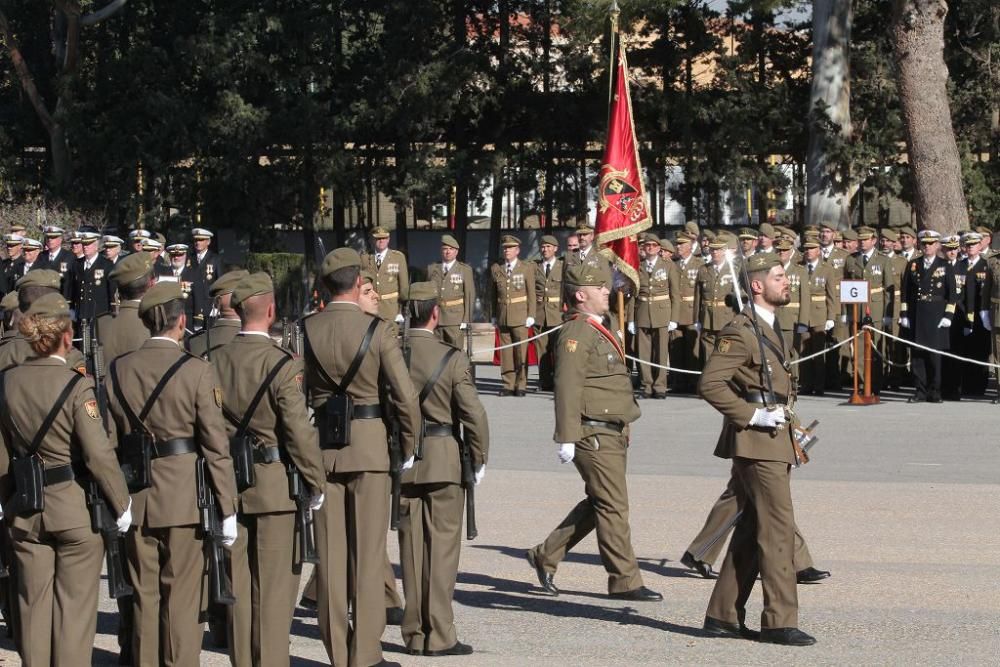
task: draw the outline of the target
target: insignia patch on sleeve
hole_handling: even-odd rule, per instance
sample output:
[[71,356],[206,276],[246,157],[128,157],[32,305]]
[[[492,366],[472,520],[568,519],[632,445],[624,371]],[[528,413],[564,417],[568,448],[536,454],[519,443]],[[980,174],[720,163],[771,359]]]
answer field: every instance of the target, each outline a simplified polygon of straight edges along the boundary
[[85,402],[84,406],[88,416],[93,420],[99,420],[100,417],[97,402],[96,400],[89,400]]
[[573,339],[567,339],[565,347],[568,352],[572,353],[576,351],[578,343],[578,341]]
[[219,387],[214,387],[213,392],[215,401],[218,407],[221,408],[223,404],[223,390]]
[[728,352],[731,346],[731,340],[727,339],[723,339],[718,342],[718,351],[724,354]]
[[303,389],[303,385],[304,379],[302,373],[298,373],[294,378],[298,389],[301,392]]

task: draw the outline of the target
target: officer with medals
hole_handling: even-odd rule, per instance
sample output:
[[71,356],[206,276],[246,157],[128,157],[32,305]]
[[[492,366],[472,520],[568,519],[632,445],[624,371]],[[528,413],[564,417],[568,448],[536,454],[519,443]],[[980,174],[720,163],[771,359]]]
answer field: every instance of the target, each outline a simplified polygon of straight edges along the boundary
[[[807,237],[802,245],[803,259],[802,268],[809,285],[809,305],[805,322],[807,329],[801,338],[801,355],[810,356],[821,351],[826,347],[828,335],[834,330],[840,311],[839,293],[835,292],[836,274],[832,266],[821,261],[819,240],[814,237]],[[799,384],[802,394],[821,396],[825,394],[826,384],[826,362],[823,354],[801,364]]]
[[[641,360],[662,366],[669,365],[668,342],[669,334],[677,328],[676,312],[680,298],[680,273],[672,260],[660,256],[660,239],[650,232],[642,243],[646,255],[639,267],[639,282],[637,296],[633,301],[627,329],[637,339],[637,355]],[[667,383],[667,373],[665,369],[653,367],[647,364],[639,364],[640,388],[642,398],[666,399]]]
[[[535,322],[536,305],[536,268],[535,263],[520,261],[520,240],[512,235],[504,235],[501,240],[503,260],[494,264],[490,270],[489,302],[492,306],[493,324],[499,328],[500,345],[508,345],[527,339]],[[522,344],[500,350],[502,387],[499,396],[524,396],[526,392],[528,362],[527,357],[527,344]]]
[[[672,367],[689,370],[698,370],[698,333],[695,327],[696,315],[694,308],[696,282],[699,269],[702,264],[694,253],[697,237],[683,230],[675,235],[676,256],[675,263],[680,274],[678,289],[679,300],[674,304],[674,316],[677,323],[677,329],[670,333],[669,356]],[[676,373],[671,379],[677,391],[687,393],[695,390],[697,376],[689,373]]]
[[80,235],[84,256],[73,265],[73,295],[72,302],[75,306],[78,322],[87,321],[92,323],[95,318],[109,311],[114,298],[114,292],[110,274],[114,266],[108,259],[98,253],[98,240],[101,236],[95,232],[83,231]]
[[217,318],[207,326],[188,338],[187,343],[188,350],[193,354],[200,357],[210,359],[216,350],[232,341],[240,330],[241,324],[240,318],[231,303],[233,292],[239,282],[250,275],[248,271],[242,270],[233,270],[222,275],[212,283],[209,289],[210,296],[213,300],[214,307],[219,313]]
[[[551,235],[543,235],[540,242],[540,259],[536,260],[535,283],[537,325],[540,334],[552,329],[561,323],[563,314],[563,276],[565,261],[556,257],[559,247],[558,239]],[[544,391],[552,391],[554,384],[554,360],[557,337],[554,333],[535,340],[538,358],[539,387]]]
[[395,325],[403,324],[402,303],[405,301],[409,285],[409,277],[406,256],[398,250],[389,248],[390,233],[383,227],[376,227],[371,234],[374,252],[360,254],[361,268],[371,273],[374,278],[374,287],[379,296],[379,314],[381,318],[392,324],[391,330],[395,331]]
[[602,324],[608,312],[611,274],[600,267],[577,264],[567,269],[564,278],[571,307],[566,324],[560,334],[556,357],[555,388],[555,441],[561,463],[573,462],[584,481],[586,495],[544,541],[527,552],[526,556],[544,591],[551,595],[559,595],[553,579],[557,568],[569,550],[595,530],[601,559],[608,574],[608,591],[612,598],[640,601],[660,601],[663,596],[645,587],[632,546],[626,476],[629,425],[640,417],[640,410],[633,394],[620,340]]
[[53,225],[43,227],[44,244],[45,248],[39,259],[41,264],[36,268],[44,268],[60,273],[60,292],[72,305],[73,275],[76,259],[72,252],[63,247],[64,230],[60,227]]
[[718,332],[733,318],[733,311],[727,299],[734,294],[733,268],[725,257],[729,246],[728,235],[721,234],[708,243],[710,257],[708,262],[700,268],[696,280],[694,297],[695,329],[700,334],[700,356],[704,362],[711,356]]
[[212,299],[208,289],[223,273],[223,261],[210,247],[214,234],[210,230],[202,228],[193,228],[192,233],[192,246],[186,266],[193,269],[194,277],[191,281],[191,306],[195,320],[188,328],[195,330],[206,325],[212,312]]
[[441,240],[441,261],[427,266],[427,280],[436,285],[440,301],[441,322],[436,330],[439,337],[448,344],[462,349],[466,347],[464,339],[466,329],[472,321],[472,314],[475,301],[475,282],[471,266],[458,260],[459,244],[451,234],[444,234]]
[[[966,257],[962,262],[966,274],[965,293],[965,304],[966,320],[963,324],[964,339],[961,349],[961,356],[983,362],[989,361],[990,352],[990,332],[991,328],[989,292],[991,275],[987,260],[982,257],[982,235],[978,232],[969,232],[962,237],[962,243],[966,252]],[[962,369],[963,379],[963,393],[972,396],[984,396],[987,386],[988,368],[977,364],[965,364]]]
[[411,314],[410,343],[412,347],[410,375],[415,387],[421,387],[420,406],[424,421],[422,455],[412,468],[403,473],[399,531],[401,566],[406,604],[401,629],[404,644],[410,654],[428,656],[467,655],[473,652],[472,647],[459,641],[455,627],[452,600],[458,571],[463,511],[462,465],[460,447],[467,448],[477,484],[484,478],[489,446],[489,433],[487,416],[471,377],[468,358],[437,339],[433,333],[440,318],[437,287],[428,281],[411,285],[408,304]]
[[24,274],[23,269],[20,275],[15,276],[15,267],[18,263],[23,264],[22,258],[24,238],[20,234],[10,233],[4,236],[6,255],[0,262],[0,279],[4,293],[12,291],[17,278]]

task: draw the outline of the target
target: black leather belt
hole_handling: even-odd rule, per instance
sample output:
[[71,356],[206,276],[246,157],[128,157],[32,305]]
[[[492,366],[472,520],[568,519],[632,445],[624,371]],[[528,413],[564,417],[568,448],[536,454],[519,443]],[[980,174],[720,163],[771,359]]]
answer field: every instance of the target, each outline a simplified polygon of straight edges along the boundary
[[612,430],[621,433],[624,431],[624,425],[616,423],[610,422],[586,419],[581,420],[583,426],[588,426],[596,428],[602,428]]
[[279,462],[281,459],[279,446],[261,446],[253,448],[253,460],[255,464],[258,463],[265,464]]
[[169,440],[157,441],[154,444],[154,454],[153,458],[159,458],[197,452],[197,448],[196,441],[192,438],[177,438]]
[[[765,402],[759,392],[754,392],[750,394],[744,394],[743,398],[750,404],[761,405],[766,405]],[[776,405],[788,405],[788,397],[783,395],[775,394],[774,397]]]
[[424,435],[433,437],[444,436],[452,436],[454,433],[452,424],[442,424],[427,422],[425,422],[424,429]]
[[380,404],[373,404],[371,405],[354,405],[352,415],[352,419],[372,419],[381,418],[382,414]]
[[90,473],[83,462],[73,462],[75,463],[56,466],[44,470],[44,485],[48,486],[64,482],[72,481],[75,479],[86,476]]

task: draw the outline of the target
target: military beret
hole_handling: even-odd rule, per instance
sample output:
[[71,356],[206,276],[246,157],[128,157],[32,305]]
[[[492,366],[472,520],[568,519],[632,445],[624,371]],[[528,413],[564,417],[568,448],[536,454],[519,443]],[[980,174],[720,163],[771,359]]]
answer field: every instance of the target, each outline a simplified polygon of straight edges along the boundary
[[385,228],[380,226],[374,228],[371,233],[372,238],[377,239],[384,239],[390,237],[390,232]]
[[119,260],[112,271],[110,272],[109,277],[113,279],[119,284],[128,284],[150,273],[153,268],[153,259],[147,252],[133,253]]
[[846,229],[841,233],[843,240],[848,241],[855,241],[859,240],[859,236],[858,232],[852,229]]
[[516,236],[510,235],[504,235],[501,240],[501,247],[507,247],[520,246],[520,240]]
[[23,246],[25,250],[41,250],[42,246],[42,243],[36,239],[25,237],[23,241]]
[[581,224],[577,226],[576,231],[577,234],[593,234],[595,229],[586,224]]
[[915,238],[917,237],[917,233],[913,227],[909,226],[903,226],[899,228],[898,233],[901,235],[908,235]]
[[651,232],[646,234],[646,236],[641,243],[645,244],[649,244],[653,243],[658,244],[661,242],[657,234]]
[[26,231],[26,226],[22,224],[18,223],[14,223],[10,225],[10,229],[11,233],[20,233]]
[[234,270],[223,274],[219,277],[210,285],[209,292],[210,296],[214,298],[221,295],[234,292],[237,285],[251,275],[247,270]]
[[58,237],[63,235],[64,231],[61,227],[54,225],[50,225],[43,228],[43,235],[47,237]]
[[360,274],[362,284],[369,283],[374,284],[375,280],[374,274],[367,270],[362,270]]
[[921,243],[927,243],[927,244],[939,242],[941,238],[940,233],[934,230],[924,229],[919,232],[919,239]]
[[34,315],[44,317],[68,317],[70,313],[69,305],[62,295],[57,292],[53,292],[42,296],[35,300],[28,309],[25,314],[29,316]]
[[696,237],[699,235],[700,231],[698,224],[694,221],[687,221],[684,227],[685,231],[692,234]]
[[942,247],[950,249],[958,249],[960,246],[960,237],[957,235],[952,235],[942,238]]
[[429,301],[438,299],[438,290],[433,282],[417,282],[410,285],[408,297],[410,301]]
[[245,271],[233,271],[226,274],[212,285],[213,290],[222,279],[235,274],[243,274],[232,290],[231,304],[235,307],[247,299],[254,296],[271,293],[274,291],[272,279],[267,273],[259,272],[251,274]]
[[187,253],[189,248],[186,244],[176,243],[177,244],[172,244],[166,247],[167,253],[171,255],[182,255]]
[[209,230],[202,228],[193,228],[192,231],[192,238],[196,240],[208,240],[213,238],[214,234]]
[[756,240],[758,237],[758,232],[752,228],[744,227],[739,230],[738,238],[741,240]]
[[752,273],[762,271],[767,271],[776,266],[781,266],[781,261],[776,253],[757,253],[745,259],[747,272]]
[[103,238],[103,243],[105,247],[116,247],[121,246],[124,242],[122,238],[112,235],[105,235]]
[[716,233],[709,229],[704,230],[699,233],[710,241],[716,238]]
[[673,243],[669,239],[663,238],[665,239],[660,239],[658,243],[661,249],[667,251],[671,253],[675,252],[675,248]]
[[576,264],[564,270],[564,282],[577,287],[590,286],[610,286],[611,280],[610,272],[602,266],[595,267],[585,264]]
[[876,235],[876,231],[870,227],[864,226],[857,229],[858,240],[866,240],[874,238]]
[[15,247],[21,245],[24,241],[23,237],[18,234],[14,233],[4,235],[5,242],[8,247]]
[[151,238],[151,234],[148,230],[142,229],[135,229],[129,232],[128,237],[132,241]]
[[798,236],[795,232],[789,228],[784,226],[773,226],[777,236],[781,236],[789,238],[794,240]]
[[12,311],[18,309],[19,304],[17,291],[11,291],[4,296],[0,301],[0,309],[7,311]]
[[820,243],[817,237],[807,236],[803,242],[801,247],[804,249],[814,249],[820,247]]
[[59,272],[47,269],[39,269],[30,271],[16,282],[15,286],[18,290],[24,287],[34,286],[35,287],[47,287],[55,289],[59,289],[61,284],[61,277]]
[[543,235],[540,240],[540,245],[551,245],[559,248],[559,241],[555,236],[551,235]]
[[775,236],[776,228],[772,224],[764,222],[760,226],[758,232],[759,236],[764,236],[770,238],[774,238]]
[[354,249],[347,247],[342,247],[334,250],[327,254],[322,263],[320,271],[320,276],[327,276],[340,269],[355,266],[360,267],[360,256]]
[[449,247],[455,249],[460,249],[460,246],[457,240],[453,236],[449,234],[444,234],[441,239],[441,245]]
[[[992,236],[993,232],[991,228],[984,226],[976,226],[973,231],[985,236],[986,235]],[[14,230],[13,226],[11,229]]]
[[710,249],[723,249],[728,247],[729,240],[729,236],[724,234],[720,234],[710,239],[709,246]]
[[180,284],[175,281],[162,281],[157,283],[145,293],[140,302],[138,311],[140,316],[144,315],[155,307],[168,303],[175,300],[181,300],[185,298]]
[[782,238],[775,240],[773,245],[776,249],[780,251],[787,251],[792,249],[793,245],[792,241],[787,238]]
[[833,231],[837,230],[839,226],[837,222],[828,219],[824,219],[819,226],[821,228],[829,229]]
[[962,236],[961,241],[963,245],[973,245],[981,243],[983,238],[981,233],[974,231],[970,231]]
[[899,239],[897,232],[891,229],[883,228],[880,233],[881,237],[891,241],[898,241]]

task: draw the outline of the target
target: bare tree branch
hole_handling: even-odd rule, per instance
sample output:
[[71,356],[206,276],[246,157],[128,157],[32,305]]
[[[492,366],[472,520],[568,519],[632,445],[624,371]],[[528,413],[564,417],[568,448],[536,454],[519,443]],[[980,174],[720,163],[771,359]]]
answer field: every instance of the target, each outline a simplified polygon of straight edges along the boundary
[[23,89],[46,131],[51,135],[56,128],[56,124],[45,103],[32,77],[29,69],[18,44],[11,31],[5,12],[0,8],[0,36],[2,36],[13,65]]
[[94,25],[112,16],[121,10],[126,5],[128,0],[114,0],[99,10],[83,15],[80,19],[81,25],[86,26]]

